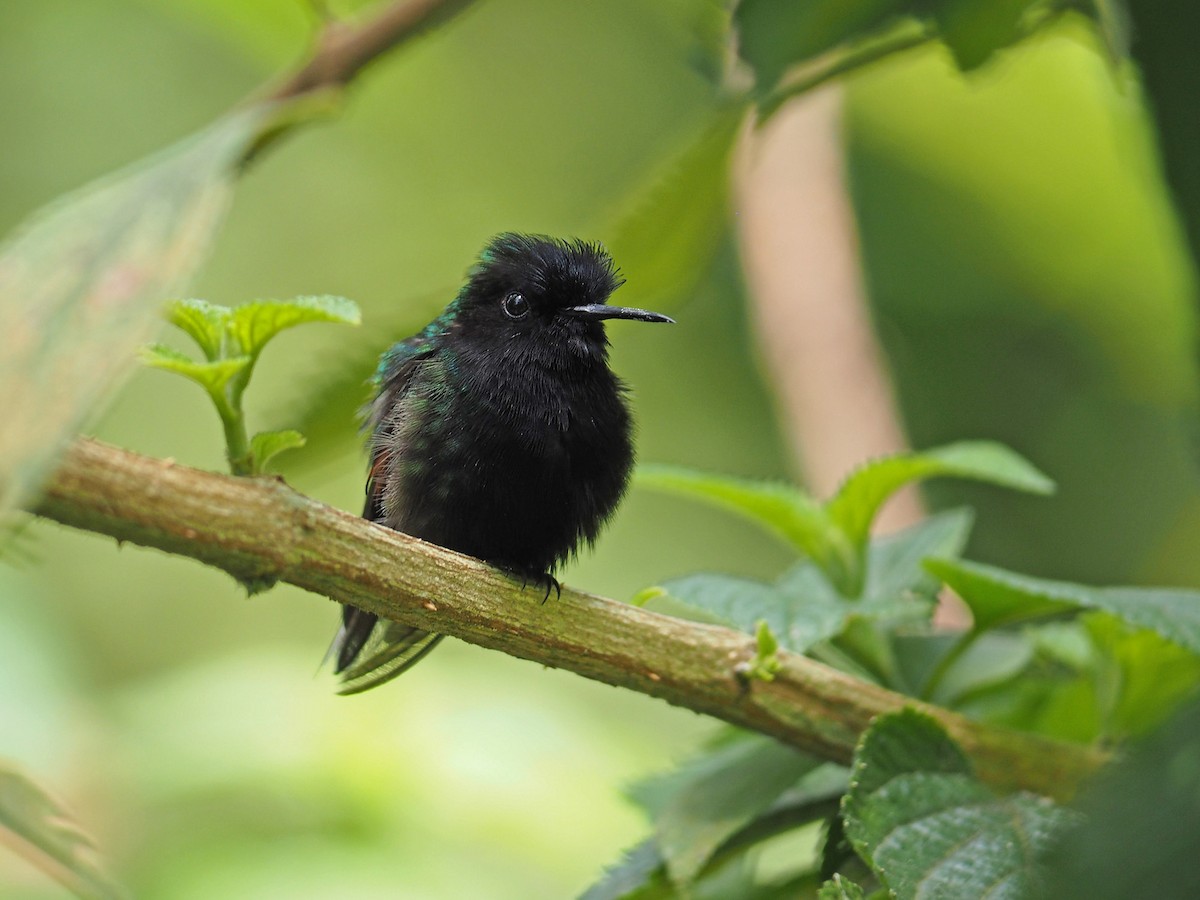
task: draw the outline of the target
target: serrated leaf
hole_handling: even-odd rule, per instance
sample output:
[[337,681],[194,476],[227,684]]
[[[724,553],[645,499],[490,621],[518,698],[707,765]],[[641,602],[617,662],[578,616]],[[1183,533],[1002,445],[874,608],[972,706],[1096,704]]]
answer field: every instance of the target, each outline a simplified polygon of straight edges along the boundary
[[741,0],[733,17],[738,31],[738,53],[756,73],[756,91],[761,95],[773,88],[789,68],[846,44],[869,39],[903,15],[908,4],[903,0],[806,0],[802,2],[780,2],[776,0]]
[[261,432],[253,436],[250,443],[252,455],[255,459],[258,471],[263,471],[268,461],[278,454],[291,449],[298,449],[305,445],[306,439],[300,432],[293,430]]
[[864,900],[864,892],[860,886],[836,873],[832,878],[824,882],[817,894],[817,900]]
[[250,364],[250,358],[245,356],[200,362],[168,346],[161,344],[152,344],[143,348],[141,356],[142,362],[147,366],[177,373],[199,384],[212,394],[219,394],[227,384]]
[[940,560],[927,560],[926,567],[960,595],[972,610],[977,631],[1081,608],[1106,611],[1133,625],[1148,629],[1196,654],[1200,654],[1200,591],[1159,588],[1095,588],[1073,583],[1040,579],[973,562]]
[[1053,482],[1015,452],[998,443],[981,441],[957,443],[930,450],[884,457],[863,465],[848,477],[828,504],[829,517],[841,527],[857,546],[865,542],[877,511],[892,494],[910,483],[936,477],[951,477],[975,480],[1036,494],[1050,494],[1054,489]]
[[858,597],[864,589],[865,550],[873,518],[882,504],[898,489],[915,481],[935,477],[968,478],[1035,493],[1049,493],[1054,484],[1016,453],[993,442],[963,442],[927,451],[889,456],[867,463],[851,474],[828,503],[822,504],[794,486],[714,475],[674,466],[648,465],[639,468],[635,477],[640,484],[688,496],[742,515],[786,540],[793,547],[811,558],[845,597]]
[[27,860],[61,883],[77,896],[94,900],[117,900],[130,896],[105,871],[95,844],[60,804],[24,775],[0,765],[0,843],[6,843]]
[[1078,821],[1076,815],[1046,799],[1023,792],[999,798],[973,776],[968,759],[934,719],[910,709],[877,718],[856,749],[851,788],[842,806],[847,835],[855,849],[900,900],[919,897],[960,897],[1023,898],[1035,895],[1042,879],[1039,859],[1060,835]]
[[644,892],[659,888],[666,894],[671,893],[665,871],[664,861],[654,839],[650,838],[625,851],[619,861],[605,870],[601,878],[580,895],[579,900],[625,900],[642,896]]
[[856,749],[852,773],[851,790],[857,790],[859,799],[883,786],[897,775],[916,771],[947,774],[971,774],[972,768],[967,757],[936,720],[912,708],[907,708],[878,718],[864,735]]
[[326,322],[359,325],[361,321],[361,312],[355,303],[343,297],[325,295],[297,297],[289,300],[260,300],[246,303],[234,308],[229,325],[229,333],[247,356],[256,357],[271,339],[285,329],[312,322]]
[[836,572],[853,564],[851,548],[844,546],[844,537],[831,521],[819,503],[799,489],[783,483],[755,481],[705,473],[681,467],[651,464],[639,467],[634,476],[638,484],[690,497],[741,515],[781,537],[797,550],[811,557],[827,572]]
[[204,257],[227,206],[238,163],[272,112],[271,106],[247,107],[157,157],[103,180],[40,211],[0,247],[0,332],[6,336],[0,361],[0,495],[0,514],[26,501],[70,437],[96,416],[135,361],[137,351],[158,328],[160,303],[168,296],[179,294]]
[[820,570],[810,563],[801,563],[784,573],[775,585],[722,574],[698,574],[670,580],[658,587],[668,599],[650,596],[647,607],[672,615],[693,609],[705,618],[754,634],[759,620],[765,621],[772,634],[789,650],[802,653],[842,633],[852,618],[890,622],[927,619],[932,610],[939,582],[927,577],[921,563],[928,556],[958,553],[968,536],[971,518],[966,511],[952,511],[934,516],[904,531],[873,541],[868,552],[868,576],[863,598],[854,601],[842,597]]
[[195,340],[209,361],[214,361],[220,357],[226,329],[232,312],[229,308],[198,299],[174,300],[168,304],[166,312],[168,320]]

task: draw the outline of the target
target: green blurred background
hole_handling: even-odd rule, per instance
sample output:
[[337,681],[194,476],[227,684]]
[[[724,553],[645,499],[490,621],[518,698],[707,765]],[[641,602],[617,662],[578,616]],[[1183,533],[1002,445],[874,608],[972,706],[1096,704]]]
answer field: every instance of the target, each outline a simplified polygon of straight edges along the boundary
[[[197,564],[40,523],[29,528],[25,564],[0,570],[0,749],[69,801],[138,896],[153,898],[565,897],[575,894],[647,828],[620,788],[681,758],[715,727],[692,713],[454,642],[387,689],[342,700],[317,665],[336,624],[333,605],[285,586],[249,600],[232,579]],[[449,26],[385,60],[359,79],[340,118],[292,137],[251,170],[195,295],[220,303],[326,292],[348,295],[364,308],[364,328],[313,327],[290,333],[270,349],[248,397],[253,429],[307,424],[314,446],[279,461],[293,485],[340,508],[359,509],[364,469],[355,427],[356,386],[381,348],[420,327],[445,304],[476,251],[496,230],[527,230],[641,244],[625,263],[624,302],[668,309],[681,323],[668,330],[613,326],[614,365],[636,390],[641,457],[751,475],[787,475],[790,467],[746,325],[737,261],[721,215],[677,225],[694,236],[621,232],[619,224],[723,109],[703,64],[693,2],[483,0]],[[875,313],[915,445],[984,436],[1009,442],[1054,476],[1062,490],[1049,502],[949,484],[929,491],[934,505],[974,504],[981,514],[971,556],[1040,574],[1095,582],[1198,583],[1200,519],[1193,440],[1196,405],[1194,276],[1161,182],[1148,121],[1130,73],[1109,68],[1085,27],[1069,21],[964,81],[941,50],[918,53],[851,78],[847,103],[850,165]],[[303,55],[313,21],[297,0],[12,0],[0,4],[0,230],[7,231],[36,206],[193,132]],[[619,599],[663,578],[705,568],[768,576],[787,563],[787,554],[735,520],[635,490],[595,550],[563,574],[568,583]],[[201,392],[161,372],[139,372],[96,427],[103,440],[206,468],[223,468],[219,423]],[[20,860],[0,852],[0,898],[48,898],[64,894]],[[710,170],[681,187],[718,195]],[[660,273],[680,273],[680,291],[666,291]]]

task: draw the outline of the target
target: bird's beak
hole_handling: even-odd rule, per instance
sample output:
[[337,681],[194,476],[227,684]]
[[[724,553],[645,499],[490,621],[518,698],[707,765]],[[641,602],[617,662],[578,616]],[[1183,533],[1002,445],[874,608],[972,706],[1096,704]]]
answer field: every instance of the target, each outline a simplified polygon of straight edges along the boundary
[[565,308],[562,312],[569,316],[593,320],[616,319],[627,319],[648,322],[675,323],[673,319],[665,315],[641,309],[611,306],[603,303],[596,303]]

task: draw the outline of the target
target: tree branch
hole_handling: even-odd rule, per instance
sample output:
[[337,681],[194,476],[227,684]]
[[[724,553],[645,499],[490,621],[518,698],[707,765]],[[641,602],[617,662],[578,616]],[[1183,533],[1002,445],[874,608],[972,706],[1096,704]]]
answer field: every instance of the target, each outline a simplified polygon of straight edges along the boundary
[[351,24],[331,20],[325,25],[316,42],[316,49],[309,61],[267,96],[273,100],[285,100],[322,88],[343,86],[352,80],[363,67],[399,43],[437,26],[470,4],[471,0],[399,0],[381,8],[376,14],[361,23]]
[[[301,67],[278,83],[270,83],[251,97],[251,102],[286,103],[309,95],[320,96],[323,91],[338,92],[353,80],[360,71],[398,44],[418,36],[441,24],[469,5],[473,0],[395,0],[381,6],[374,14],[359,22],[327,20],[317,36],[313,53]],[[307,122],[314,115],[311,110],[300,115],[286,114],[268,124],[247,149],[242,158],[243,166],[255,161],[263,151],[299,125]],[[326,109],[319,104],[317,110]]]
[[89,440],[80,440],[71,449],[33,511],[64,524],[199,560],[227,571],[254,591],[281,580],[394,620],[650,695],[771,736],[826,759],[847,764],[859,737],[874,716],[912,705],[937,718],[975,761],[981,777],[1001,787],[1022,787],[1053,796],[1066,796],[1106,759],[1098,750],[990,727],[859,680],[795,654],[780,652],[781,667],[773,681],[740,680],[736,666],[756,656],[753,637],[730,629],[684,621],[566,588],[559,600],[540,604],[540,590],[524,590],[504,574],[480,562],[387,529],[302,496],[277,478],[235,478],[142,456]]

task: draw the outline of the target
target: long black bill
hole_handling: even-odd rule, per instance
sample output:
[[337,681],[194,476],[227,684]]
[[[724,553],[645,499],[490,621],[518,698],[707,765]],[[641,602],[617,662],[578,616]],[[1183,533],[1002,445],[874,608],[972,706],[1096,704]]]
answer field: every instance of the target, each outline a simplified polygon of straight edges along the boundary
[[594,320],[615,319],[628,319],[646,322],[675,323],[673,319],[665,315],[636,308],[618,307],[600,303],[576,306],[568,308],[562,311],[570,316]]

